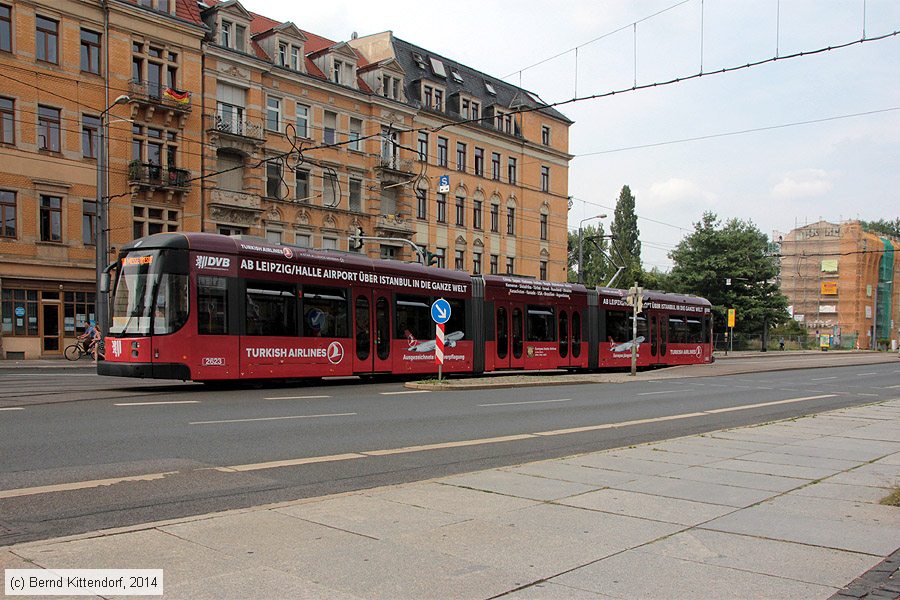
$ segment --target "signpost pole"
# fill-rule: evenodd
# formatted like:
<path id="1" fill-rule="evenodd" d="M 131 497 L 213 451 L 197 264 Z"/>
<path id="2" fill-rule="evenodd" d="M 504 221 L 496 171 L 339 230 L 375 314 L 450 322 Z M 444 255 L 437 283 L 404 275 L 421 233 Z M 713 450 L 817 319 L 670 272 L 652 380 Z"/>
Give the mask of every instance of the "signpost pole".
<path id="1" fill-rule="evenodd" d="M 438 365 L 438 381 L 442 381 L 442 367 L 444 359 L 444 339 L 445 327 L 444 323 L 438 323 L 436 327 L 435 359 Z"/>
<path id="2" fill-rule="evenodd" d="M 452 310 L 450 305 L 444 298 L 440 298 L 431 305 L 431 316 L 436 325 L 435 348 L 435 361 L 438 366 L 438 382 L 442 381 L 442 368 L 444 361 L 445 333 L 445 324 L 450 318 Z"/>

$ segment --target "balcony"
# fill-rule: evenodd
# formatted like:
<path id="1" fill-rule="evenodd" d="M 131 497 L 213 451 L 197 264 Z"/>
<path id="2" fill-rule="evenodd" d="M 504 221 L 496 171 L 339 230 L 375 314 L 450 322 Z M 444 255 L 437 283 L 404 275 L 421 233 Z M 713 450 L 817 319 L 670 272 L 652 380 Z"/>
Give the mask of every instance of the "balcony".
<path id="1" fill-rule="evenodd" d="M 375 226 L 376 236 L 389 237 L 400 237 L 409 238 L 413 233 L 411 225 L 401 214 L 387 215 L 382 214 L 378 216 L 375 222 Z"/>
<path id="2" fill-rule="evenodd" d="M 265 132 L 263 124 L 240 118 L 236 115 L 206 114 L 204 118 L 204 127 L 207 133 L 210 144 L 217 148 L 226 148 L 236 150 L 247 155 L 251 154 L 265 144 Z"/>
<path id="3" fill-rule="evenodd" d="M 133 112 L 140 108 L 145 110 L 147 119 L 152 118 L 156 111 L 161 110 L 166 113 L 166 126 L 174 119 L 178 119 L 180 128 L 184 126 L 184 122 L 187 116 L 191 111 L 191 92 L 177 90 L 167 87 L 160 83 L 145 82 L 134 80 L 130 80 L 130 95 L 133 107 Z"/>
<path id="4" fill-rule="evenodd" d="M 387 155 L 381 155 L 375 167 L 376 175 L 383 184 L 403 183 L 407 181 L 418 173 L 417 162 L 409 159 L 402 159 L 397 156 Z"/>
<path id="5" fill-rule="evenodd" d="M 191 172 L 185 169 L 175 168 L 166 168 L 156 164 L 133 161 L 128 165 L 128 181 L 133 193 L 141 189 L 151 195 L 156 190 L 167 192 L 170 198 L 176 193 L 185 194 L 191 189 Z"/>

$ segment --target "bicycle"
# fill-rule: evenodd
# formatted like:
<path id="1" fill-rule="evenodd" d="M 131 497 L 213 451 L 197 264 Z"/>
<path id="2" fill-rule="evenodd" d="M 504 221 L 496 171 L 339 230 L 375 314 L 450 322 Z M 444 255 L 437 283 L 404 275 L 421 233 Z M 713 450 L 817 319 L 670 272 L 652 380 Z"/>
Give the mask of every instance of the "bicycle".
<path id="1" fill-rule="evenodd" d="M 78 340 L 77 342 L 66 347 L 64 353 L 65 357 L 70 361 L 76 361 L 80 359 L 84 356 L 92 356 L 92 351 L 86 343 L 86 340 Z"/>

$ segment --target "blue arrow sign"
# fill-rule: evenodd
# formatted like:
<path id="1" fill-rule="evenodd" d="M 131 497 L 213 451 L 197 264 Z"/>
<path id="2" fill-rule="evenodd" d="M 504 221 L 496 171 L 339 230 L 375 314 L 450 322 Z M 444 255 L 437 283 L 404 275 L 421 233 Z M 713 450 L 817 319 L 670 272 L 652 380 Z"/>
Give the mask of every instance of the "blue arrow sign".
<path id="1" fill-rule="evenodd" d="M 438 324 L 444 324 L 450 319 L 451 313 L 451 308 L 449 302 L 442 298 L 434 302 L 431 307 L 431 315 L 434 322 Z"/>

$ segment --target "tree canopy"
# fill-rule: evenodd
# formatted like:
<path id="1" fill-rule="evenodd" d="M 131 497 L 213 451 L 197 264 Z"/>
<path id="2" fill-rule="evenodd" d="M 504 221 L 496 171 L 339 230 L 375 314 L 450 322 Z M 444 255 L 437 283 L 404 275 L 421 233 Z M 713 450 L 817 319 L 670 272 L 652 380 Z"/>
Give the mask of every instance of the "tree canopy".
<path id="1" fill-rule="evenodd" d="M 624 264 L 625 269 L 617 281 L 617 285 L 626 288 L 641 280 L 643 272 L 641 266 L 641 245 L 637 220 L 635 212 L 635 199 L 628 185 L 624 185 L 617 201 L 611 231 L 613 242 Z M 613 256 L 617 261 L 620 257 L 613 253 Z"/>
<path id="2" fill-rule="evenodd" d="M 582 228 L 583 277 L 583 283 L 587 286 L 604 285 L 616 268 L 611 266 L 606 256 L 608 236 L 604 238 L 604 229 L 602 224 L 588 225 Z M 574 283 L 578 281 L 579 234 L 577 230 L 568 232 L 568 281 Z"/>
<path id="3" fill-rule="evenodd" d="M 667 281 L 673 291 L 703 296 L 712 303 L 716 321 L 716 328 L 721 331 L 725 327 L 727 308 L 736 308 L 736 331 L 744 333 L 760 333 L 766 324 L 774 325 L 788 320 L 787 298 L 781 294 L 775 279 L 779 272 L 776 257 L 769 252 L 769 240 L 752 222 L 735 219 L 728 220 L 723 226 L 714 213 L 707 212 L 694 226 L 694 232 L 685 237 L 669 255 L 674 264 Z"/>
<path id="4" fill-rule="evenodd" d="M 860 222 L 863 229 L 872 233 L 886 235 L 896 237 L 900 237 L 900 218 L 896 218 L 892 220 L 884 219 L 880 219 L 876 221 L 862 221 Z"/>

